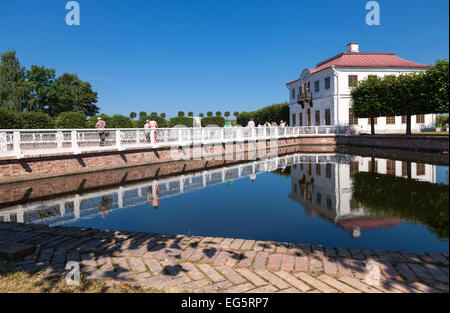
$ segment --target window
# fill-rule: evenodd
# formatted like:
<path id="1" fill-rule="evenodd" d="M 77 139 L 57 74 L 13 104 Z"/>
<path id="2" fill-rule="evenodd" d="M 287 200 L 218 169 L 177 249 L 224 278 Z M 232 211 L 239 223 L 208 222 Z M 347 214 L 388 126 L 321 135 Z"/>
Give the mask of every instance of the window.
<path id="1" fill-rule="evenodd" d="M 316 164 L 316 174 L 317 176 L 321 176 L 321 164 Z"/>
<path id="2" fill-rule="evenodd" d="M 303 113 L 299 113 L 299 126 L 303 126 Z"/>
<path id="3" fill-rule="evenodd" d="M 395 124 L 395 116 L 389 116 L 387 117 L 386 118 L 386 124 Z"/>
<path id="4" fill-rule="evenodd" d="M 331 82 L 331 78 L 330 77 L 326 77 L 325 80 L 325 89 L 330 89 Z"/>
<path id="5" fill-rule="evenodd" d="M 291 88 L 291 98 L 294 99 L 295 99 L 296 95 L 296 91 L 294 87 L 292 90 Z"/>
<path id="6" fill-rule="evenodd" d="M 387 174 L 390 175 L 395 175 L 396 170 L 396 166 L 395 162 L 397 161 L 393 160 L 387 160 L 387 166 L 386 164 L 387 170 Z"/>
<path id="7" fill-rule="evenodd" d="M 306 119 L 306 126 L 310 127 L 311 125 L 311 110 L 309 109 L 307 110 Z"/>
<path id="8" fill-rule="evenodd" d="M 402 124 L 406 124 L 407 122 L 407 117 L 408 116 L 404 115 L 402 117 L 402 121 L 401 119 Z"/>
<path id="9" fill-rule="evenodd" d="M 351 87 L 355 87 L 357 86 L 358 76 L 356 75 L 349 75 L 348 78 L 348 86 Z"/>
<path id="10" fill-rule="evenodd" d="M 326 164 L 326 176 L 327 178 L 331 178 L 331 164 Z"/>
<path id="11" fill-rule="evenodd" d="M 325 125 L 331 125 L 331 111 L 330 109 L 326 109 L 325 112 Z"/>
<path id="12" fill-rule="evenodd" d="M 315 92 L 318 92 L 320 89 L 320 81 L 318 80 L 316 80 L 314 84 L 315 90 L 314 88 Z"/>
<path id="13" fill-rule="evenodd" d="M 350 107 L 349 112 L 349 125 L 357 125 L 358 123 L 358 118 L 355 118 L 353 115 L 353 111 Z"/>
<path id="14" fill-rule="evenodd" d="M 330 209 L 332 208 L 332 202 L 331 198 L 327 197 L 327 208 Z"/>
<path id="15" fill-rule="evenodd" d="M 316 126 L 320 126 L 320 110 L 316 110 L 315 113 L 315 124 Z"/>
<path id="16" fill-rule="evenodd" d="M 407 177 L 408 175 L 408 163 L 404 161 L 402 163 L 402 176 Z"/>
<path id="17" fill-rule="evenodd" d="M 359 172 L 359 162 L 357 161 L 355 162 L 351 162 L 350 165 L 350 178 L 352 178 L 356 175 L 355 174 Z"/>
<path id="18" fill-rule="evenodd" d="M 296 114 L 292 114 L 292 126 L 296 126 Z"/>
<path id="19" fill-rule="evenodd" d="M 368 125 L 371 125 L 371 118 L 368 118 Z M 377 125 L 377 118 L 374 118 L 374 125 Z"/>
<path id="20" fill-rule="evenodd" d="M 316 198 L 316 202 L 319 206 L 320 205 L 322 201 L 322 197 L 321 193 L 317 193 Z"/>
<path id="21" fill-rule="evenodd" d="M 423 123 L 425 122 L 424 119 L 425 116 L 422 114 L 418 114 L 420 115 L 416 115 L 416 123 Z"/>
<path id="22" fill-rule="evenodd" d="M 417 163 L 416 166 L 416 174 L 417 176 L 421 176 L 425 175 L 425 164 L 423 164 Z"/>

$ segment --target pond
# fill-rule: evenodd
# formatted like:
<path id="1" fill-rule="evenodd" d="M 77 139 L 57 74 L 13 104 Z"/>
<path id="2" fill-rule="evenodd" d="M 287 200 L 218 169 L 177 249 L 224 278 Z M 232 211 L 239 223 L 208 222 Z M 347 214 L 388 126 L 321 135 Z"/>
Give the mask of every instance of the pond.
<path id="1" fill-rule="evenodd" d="M 449 207 L 448 202 L 448 166 L 444 166 L 343 154 L 295 154 L 268 161 L 258 161 L 181 176 L 171 177 L 74 196 L 23 205 L 22 218 L 24 222 L 79 226 L 106 229 L 157 233 L 236 238 L 295 243 L 320 244 L 327 247 L 349 247 L 406 250 L 422 253 L 426 251 L 448 252 Z M 11 220 L 12 209 L 5 208 L 0 211 L 0 220 Z"/>

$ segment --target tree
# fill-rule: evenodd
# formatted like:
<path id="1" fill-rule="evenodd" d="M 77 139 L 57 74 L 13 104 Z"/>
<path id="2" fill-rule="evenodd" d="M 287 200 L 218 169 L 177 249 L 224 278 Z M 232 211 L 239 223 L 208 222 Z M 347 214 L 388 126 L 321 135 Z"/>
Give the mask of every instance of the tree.
<path id="1" fill-rule="evenodd" d="M 224 116 L 228 119 L 230 115 L 230 112 L 229 111 L 225 111 Z"/>
<path id="2" fill-rule="evenodd" d="M 237 111 L 236 110 L 233 114 L 236 118 L 237 119 L 239 115 L 239 112 Z"/>
<path id="3" fill-rule="evenodd" d="M 151 112 L 150 116 L 152 117 L 157 116 L 158 116 L 157 112 Z"/>
<path id="4" fill-rule="evenodd" d="M 27 106 L 26 111 L 31 111 L 48 112 L 50 103 L 49 102 L 49 95 L 50 87 L 53 83 L 55 79 L 55 69 L 48 69 L 43 66 L 31 65 L 31 69 L 26 72 L 26 77 L 30 86 L 31 90 L 31 98 Z"/>
<path id="5" fill-rule="evenodd" d="M 222 112 L 218 111 L 216 113 L 216 117 L 221 117 L 222 116 Z"/>
<path id="6" fill-rule="evenodd" d="M 91 89 L 91 85 L 87 82 L 82 81 L 74 74 L 64 73 L 63 75 L 55 79 L 55 81 L 50 85 L 48 95 L 49 99 L 47 113 L 51 116 L 57 116 L 59 113 L 72 111 L 75 112 L 80 112 L 87 116 L 92 116 L 98 113 L 99 109 L 95 104 L 97 101 L 97 92 L 95 92 Z"/>
<path id="7" fill-rule="evenodd" d="M 199 117 L 204 117 L 204 114 L 203 113 L 199 113 Z"/>
<path id="8" fill-rule="evenodd" d="M 55 127 L 59 129 L 76 129 L 85 128 L 86 126 L 86 117 L 84 113 L 80 112 L 61 112 L 55 119 Z"/>
<path id="9" fill-rule="evenodd" d="M 212 111 L 208 111 L 207 114 L 208 117 L 212 117 L 213 115 Z"/>
<path id="10" fill-rule="evenodd" d="M 161 116 L 164 120 L 166 117 L 166 112 L 165 114 L 164 112 L 160 114 L 160 118 Z"/>
<path id="11" fill-rule="evenodd" d="M 179 111 L 178 113 L 178 117 L 184 117 L 185 115 L 186 114 L 182 111 Z"/>
<path id="12" fill-rule="evenodd" d="M 111 128 L 134 128 L 134 126 L 133 121 L 129 118 L 125 116 L 121 115 L 115 115 L 113 116 L 112 116 L 107 124 L 108 127 Z"/>
<path id="13" fill-rule="evenodd" d="M 0 109 L 0 129 L 19 129 L 23 128 L 23 121 L 19 113 L 8 110 L 1 108 Z"/>
<path id="14" fill-rule="evenodd" d="M 26 82 L 25 67 L 22 67 L 19 61 L 16 57 L 16 51 L 9 51 L 1 54 L 0 73 L 0 108 L 9 109 L 17 112 L 21 112 L 29 101 L 30 99 L 30 85 Z"/>
<path id="15" fill-rule="evenodd" d="M 363 118 L 371 118 L 371 135 L 375 134 L 375 118 L 383 115 L 384 106 L 383 100 L 384 92 L 383 88 L 384 84 L 382 79 L 377 77 L 370 77 L 369 79 L 365 80 L 359 82 L 357 87 L 352 88 L 351 92 L 353 113 L 356 117 Z"/>
<path id="16" fill-rule="evenodd" d="M 434 66 L 429 67 L 423 77 L 424 80 L 423 87 L 426 93 L 425 102 L 426 111 L 430 113 L 449 113 L 449 93 L 448 89 L 449 83 L 449 59 L 444 60 L 437 60 Z"/>
<path id="17" fill-rule="evenodd" d="M 130 116 L 131 119 L 135 119 L 137 117 L 137 113 L 135 112 L 131 112 L 129 116 Z"/>
<path id="18" fill-rule="evenodd" d="M 188 116 L 191 117 L 195 116 L 194 115 L 194 113 L 192 112 L 188 112 Z"/>
<path id="19" fill-rule="evenodd" d="M 54 123 L 52 119 L 48 114 L 41 112 L 34 112 L 30 111 L 32 112 L 26 112 L 21 114 L 22 122 L 23 120 L 23 126 L 21 126 L 25 129 L 51 129 L 54 127 Z"/>

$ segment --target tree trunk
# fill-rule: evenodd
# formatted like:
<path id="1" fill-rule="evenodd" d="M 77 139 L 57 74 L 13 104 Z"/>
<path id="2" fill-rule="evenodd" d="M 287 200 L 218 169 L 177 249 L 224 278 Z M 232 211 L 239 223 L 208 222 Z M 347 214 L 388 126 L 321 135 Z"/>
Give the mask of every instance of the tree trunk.
<path id="1" fill-rule="evenodd" d="M 407 115 L 406 128 L 406 135 L 411 135 L 411 115 Z"/>
<path id="2" fill-rule="evenodd" d="M 375 135 L 375 118 L 373 117 L 370 118 L 371 122 L 371 135 Z"/>

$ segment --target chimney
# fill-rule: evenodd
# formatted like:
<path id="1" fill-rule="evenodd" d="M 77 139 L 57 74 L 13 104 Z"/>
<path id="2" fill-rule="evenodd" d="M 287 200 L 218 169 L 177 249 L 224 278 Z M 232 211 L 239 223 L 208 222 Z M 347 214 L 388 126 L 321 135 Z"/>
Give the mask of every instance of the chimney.
<path id="1" fill-rule="evenodd" d="M 359 43 L 353 42 L 348 44 L 347 45 L 347 52 L 359 52 Z"/>

